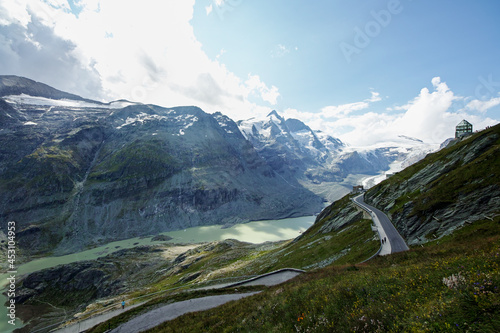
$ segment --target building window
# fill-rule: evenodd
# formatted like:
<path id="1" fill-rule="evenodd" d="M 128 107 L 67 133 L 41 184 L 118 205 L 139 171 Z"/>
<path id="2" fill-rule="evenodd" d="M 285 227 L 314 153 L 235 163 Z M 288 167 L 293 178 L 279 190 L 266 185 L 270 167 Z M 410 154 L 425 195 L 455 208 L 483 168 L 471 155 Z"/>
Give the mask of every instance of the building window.
<path id="1" fill-rule="evenodd" d="M 473 131 L 473 126 L 467 121 L 466 120 L 462 120 L 456 127 L 455 139 L 461 137 L 465 135 L 471 134 Z"/>

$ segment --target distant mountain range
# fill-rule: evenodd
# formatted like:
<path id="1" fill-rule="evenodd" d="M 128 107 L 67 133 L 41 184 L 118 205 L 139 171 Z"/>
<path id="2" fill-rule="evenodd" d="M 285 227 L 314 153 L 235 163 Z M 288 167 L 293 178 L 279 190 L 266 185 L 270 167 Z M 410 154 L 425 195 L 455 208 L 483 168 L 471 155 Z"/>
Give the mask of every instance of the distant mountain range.
<path id="1" fill-rule="evenodd" d="M 254 118 L 237 122 L 240 131 L 252 144 L 260 155 L 273 169 L 277 173 L 285 177 L 297 178 L 302 185 L 329 201 L 337 200 L 352 189 L 351 185 L 356 185 L 361 181 L 366 186 L 374 185 L 374 179 L 385 180 L 384 171 L 395 172 L 418 161 L 437 148 L 435 145 L 424 144 L 421 140 L 402 135 L 397 138 L 398 144 L 392 143 L 374 148 L 354 148 L 344 143 L 340 140 L 320 131 L 314 131 L 300 120 L 296 119 L 285 119 L 274 110 L 265 118 Z"/>
<path id="2" fill-rule="evenodd" d="M 319 212 L 323 206 L 323 201 L 336 199 L 361 177 L 348 178 L 353 175 L 376 175 L 390 168 L 391 163 L 403 164 L 406 158 L 423 157 L 431 148 L 420 143 L 409 148 L 387 147 L 359 152 L 325 133 L 314 131 L 297 119 L 284 119 L 275 110 L 263 119 L 252 119 L 236 122 L 220 113 L 208 114 L 196 107 L 163 107 L 120 100 L 108 103 L 97 102 L 57 90 L 41 83 L 17 76 L 0 76 L 0 215 L 3 221 L 17 221 L 19 247 L 28 254 L 52 251 L 57 254 L 72 252 L 90 245 L 131 237 L 154 234 L 164 231 L 211 224 L 231 225 L 251 220 L 270 219 L 309 215 Z"/>
<path id="3" fill-rule="evenodd" d="M 467 316 L 477 331 L 491 332 L 495 330 L 492 312 L 497 311 L 498 252 L 500 224 L 500 124 L 454 142 L 375 186 L 365 193 L 365 198 L 392 216 L 392 221 L 411 247 L 410 252 L 394 254 L 379 260 L 372 257 L 380 249 L 380 241 L 365 215 L 351 200 L 354 195 L 348 195 L 328 206 L 318 215 L 314 224 L 293 241 L 258 244 L 243 243 L 233 239 L 179 247 L 172 244 L 154 244 L 119 250 L 95 260 L 79 261 L 48 268 L 23 276 L 16 286 L 16 307 L 26 325 L 22 332 L 49 331 L 55 324 L 99 315 L 122 299 L 129 300 L 131 295 L 147 301 L 136 314 L 108 321 L 92 331 L 109 329 L 131 320 L 146 322 L 139 315 L 158 309 L 159 305 L 177 301 L 171 298 L 184 295 L 189 299 L 208 295 L 200 287 L 223 281 L 228 282 L 245 276 L 268 273 L 287 267 L 308 270 L 306 274 L 276 288 L 263 288 L 259 296 L 173 322 L 168 323 L 169 327 L 182 327 L 184 332 L 198 332 L 207 327 L 218 333 L 223 326 L 227 331 L 247 331 L 254 321 L 253 331 L 295 331 L 296 312 L 308 308 L 307 317 L 330 315 L 334 317 L 323 323 L 341 322 L 347 317 L 352 323 L 334 331 L 392 331 L 388 326 L 368 326 L 356 316 L 345 316 L 345 305 L 351 305 L 351 311 L 364 307 L 363 312 L 372 315 L 386 306 L 379 323 L 389 317 L 394 319 L 391 325 L 401 332 L 410 332 L 416 325 L 412 320 L 422 315 L 422 303 L 430 302 L 430 317 L 418 322 L 419 328 L 427 320 L 432 320 L 438 331 L 448 331 L 450 321 Z M 309 331 L 332 331 L 332 327 L 318 326 L 317 321 L 305 320 L 300 325 L 309 324 Z M 371 298 L 369 302 L 352 302 L 356 295 L 379 295 L 382 287 L 385 296 Z M 452 274 L 462 277 L 459 292 L 447 280 L 455 279 Z M 340 303 L 324 296 L 325 289 L 343 299 Z M 481 293 L 483 302 L 471 302 L 471 295 Z M 284 328 L 283 314 L 291 313 L 288 327 Z M 259 313 L 260 323 L 255 320 L 256 310 L 259 306 L 267 307 Z M 400 307 L 384 304 L 386 299 L 396 300 Z M 291 296 L 297 303 L 295 312 L 290 312 Z M 438 314 L 433 307 L 440 302 L 444 310 Z M 421 303 L 408 307 L 418 296 Z M 207 325 L 207 317 L 213 323 L 222 325 Z M 263 327 L 262 320 L 273 325 Z M 168 292 L 175 288 L 175 296 Z M 416 292 L 415 281 L 420 281 Z M 324 309 L 333 304 L 328 312 Z"/>

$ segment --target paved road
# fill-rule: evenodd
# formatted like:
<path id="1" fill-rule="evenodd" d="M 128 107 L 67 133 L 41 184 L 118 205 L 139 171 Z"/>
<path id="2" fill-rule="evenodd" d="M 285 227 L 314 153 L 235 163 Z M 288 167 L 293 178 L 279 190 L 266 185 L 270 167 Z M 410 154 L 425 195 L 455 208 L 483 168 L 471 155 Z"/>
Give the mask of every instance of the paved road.
<path id="1" fill-rule="evenodd" d="M 133 305 L 126 305 L 125 309 L 121 309 L 119 302 L 116 306 L 116 309 L 107 312 L 99 315 L 96 315 L 90 318 L 81 321 L 63 328 L 52 331 L 50 333 L 74 333 L 83 332 L 97 325 L 98 324 L 108 320 L 124 312 L 133 308 L 141 305 L 146 302 L 140 302 L 142 303 L 137 303 Z"/>
<path id="2" fill-rule="evenodd" d="M 121 333 L 140 332 L 157 326 L 166 321 L 174 319 L 186 313 L 207 310 L 221 305 L 231 301 L 236 300 L 256 294 L 258 292 L 253 292 L 249 293 L 212 296 L 188 300 L 166 305 L 136 317 L 116 328 L 110 331 L 110 333 Z"/>
<path id="3" fill-rule="evenodd" d="M 206 310 L 223 304 L 230 301 L 255 294 L 256 293 L 248 293 L 246 294 L 239 294 L 212 296 L 174 303 L 157 309 L 135 318 L 130 321 L 111 331 L 112 332 L 137 332 L 156 326 L 165 321 L 171 320 L 185 313 Z M 262 285 L 269 286 L 280 284 L 306 271 L 295 269 L 285 268 L 235 283 L 230 283 L 200 288 L 198 289 L 214 289 L 230 287 Z M 144 304 L 140 303 L 132 306 L 127 306 L 124 311 L 121 308 L 107 313 L 89 318 L 71 326 L 61 329 L 53 331 L 53 333 L 71 333 L 82 332 L 91 328 L 100 323 L 120 314 L 129 309 Z M 150 326 L 150 322 L 155 324 Z"/>
<path id="4" fill-rule="evenodd" d="M 352 199 L 359 206 L 369 212 L 373 220 L 377 226 L 381 239 L 385 238 L 386 236 L 387 242 L 382 245 L 382 249 L 380 255 L 400 252 L 409 250 L 409 248 L 386 214 L 372 206 L 369 205 L 364 202 L 364 195 L 362 194 Z"/>
<path id="5" fill-rule="evenodd" d="M 281 269 L 269 273 L 263 274 L 253 278 L 238 282 L 232 284 L 226 287 L 247 286 L 261 286 L 259 285 L 272 286 L 277 285 L 289 280 L 305 272 L 304 270 L 289 268 Z"/>
<path id="6" fill-rule="evenodd" d="M 109 333 L 139 332 L 156 326 L 162 323 L 173 319 L 186 313 L 206 310 L 221 305 L 230 301 L 253 295 L 259 292 L 252 292 L 248 293 L 211 296 L 173 303 L 156 309 L 134 318 L 128 322 L 123 324 Z M 265 274 L 227 286 L 226 287 L 263 285 L 270 286 L 280 284 L 304 272 L 304 271 L 296 269 L 282 269 Z"/>

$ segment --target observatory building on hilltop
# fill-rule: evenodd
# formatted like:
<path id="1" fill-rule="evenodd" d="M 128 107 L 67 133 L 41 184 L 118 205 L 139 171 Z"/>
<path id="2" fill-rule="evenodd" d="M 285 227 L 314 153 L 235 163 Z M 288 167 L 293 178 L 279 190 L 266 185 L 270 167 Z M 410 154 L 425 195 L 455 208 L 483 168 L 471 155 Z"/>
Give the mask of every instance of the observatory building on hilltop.
<path id="1" fill-rule="evenodd" d="M 456 126 L 455 138 L 459 138 L 466 135 L 472 134 L 473 130 L 473 125 L 464 119 Z"/>

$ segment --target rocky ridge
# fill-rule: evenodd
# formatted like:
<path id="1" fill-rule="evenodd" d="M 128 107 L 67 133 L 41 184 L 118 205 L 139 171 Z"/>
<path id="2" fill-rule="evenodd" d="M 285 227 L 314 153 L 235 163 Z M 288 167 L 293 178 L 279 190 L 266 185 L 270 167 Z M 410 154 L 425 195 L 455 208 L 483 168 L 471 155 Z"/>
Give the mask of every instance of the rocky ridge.
<path id="1" fill-rule="evenodd" d="M 106 103 L 85 99 L 28 79 L 12 76 L 0 76 L 0 217 L 17 222 L 20 252 L 29 255 L 52 251 L 56 254 L 74 252 L 86 247 L 115 240 L 201 225 L 220 224 L 227 226 L 252 220 L 285 218 L 317 213 L 322 207 L 322 200 L 336 200 L 358 183 L 360 177 L 378 174 L 396 162 L 415 161 L 424 156 L 411 148 L 384 147 L 361 151 L 353 149 L 335 138 L 318 131 L 314 131 L 298 119 L 284 119 L 275 110 L 265 118 L 235 122 L 221 113 L 209 114 L 196 107 L 180 107 L 168 108 L 131 102 L 123 100 Z M 2 224 L 0 233 L 5 231 Z"/>
<path id="2" fill-rule="evenodd" d="M 166 108 L 123 101 L 103 103 L 82 99 L 27 79 L 2 75 L 0 79 L 0 119 L 4 120 L 0 126 L 0 215 L 3 220 L 16 221 L 18 242 L 21 251 L 28 255 L 52 251 L 58 254 L 73 252 L 93 244 L 201 225 L 216 224 L 230 225 L 251 220 L 276 219 L 314 214 L 321 209 L 322 199 L 304 188 L 293 178 L 284 179 L 261 157 L 239 131 L 235 123 L 221 114 L 210 115 L 195 107 Z"/>
<path id="3" fill-rule="evenodd" d="M 393 223 L 409 245 L 419 244 L 442 237 L 465 225 L 480 220 L 491 219 L 500 213 L 500 125 L 498 125 L 463 139 L 444 149 L 431 155 L 374 187 L 366 193 L 365 200 L 390 214 Z"/>
<path id="4" fill-rule="evenodd" d="M 319 131 L 314 131 L 300 120 L 294 119 L 286 119 L 274 111 L 263 118 L 253 118 L 237 122 L 239 128 L 242 133 L 253 145 L 261 157 L 269 163 L 277 173 L 285 177 L 294 177 L 300 180 L 302 184 L 317 193 L 322 193 L 316 185 L 325 184 L 333 188 L 338 184 L 342 183 L 350 191 L 352 185 L 358 185 L 357 180 L 348 180 L 350 175 L 376 175 L 391 168 L 391 164 L 396 162 L 405 167 L 421 159 L 434 148 L 417 139 L 401 135 L 399 141 L 403 143 L 404 148 L 393 142 L 385 146 L 362 149 L 350 147 L 338 139 Z M 345 192 L 340 196 L 334 196 L 335 200 L 339 199 Z"/>
<path id="5" fill-rule="evenodd" d="M 450 233 L 466 224 L 482 220 L 498 220 L 500 191 L 499 177 L 500 139 L 500 124 L 493 128 L 476 134 L 426 158 L 383 182 L 366 193 L 366 200 L 390 213 L 396 226 L 405 238 L 413 245 L 430 241 Z M 356 242 L 364 244 L 374 242 L 379 246 L 375 235 L 363 233 L 364 238 L 354 237 L 357 233 L 349 234 L 362 223 L 370 223 L 362 220 L 363 213 L 358 210 L 346 196 L 323 210 L 317 217 L 315 224 L 295 240 L 274 246 L 275 252 L 264 249 L 267 245 L 261 245 L 260 250 L 268 253 L 258 256 L 251 252 L 259 246 L 246 244 L 231 240 L 201 245 L 162 263 L 154 262 L 135 271 L 147 276 L 150 271 L 154 279 L 163 280 L 173 277 L 178 279 L 174 283 L 201 281 L 227 265 L 240 273 L 258 263 L 258 267 L 273 267 L 280 260 L 289 260 L 296 255 L 299 259 L 296 264 L 303 265 L 305 260 L 298 255 L 305 253 L 309 261 L 320 247 L 327 249 L 337 246 L 341 236 L 345 236 L 351 244 L 339 248 L 334 255 L 322 253 L 315 262 L 303 268 L 309 269 L 323 267 L 350 254 Z M 107 286 L 109 272 L 115 269 L 111 264 L 131 262 L 121 273 L 126 275 L 133 271 L 133 263 L 141 262 L 140 251 L 150 258 L 160 255 L 153 249 L 124 250 L 113 257 L 101 259 L 108 267 L 96 262 L 90 267 L 84 262 L 35 273 L 27 277 L 22 287 L 29 296 L 24 301 L 29 304 L 46 295 L 50 296 L 49 291 L 40 281 L 44 279 L 55 280 L 71 275 L 74 270 L 81 269 L 70 282 L 71 291 L 76 292 L 85 285 L 80 285 L 81 277 L 87 274 L 91 277 L 85 286 L 92 292 L 94 283 Z M 118 283 L 114 292 L 119 293 L 126 281 L 139 280 L 134 276 L 129 276 Z M 243 258 L 252 258 L 250 263 L 239 262 Z M 414 258 L 422 249 L 418 247 L 417 252 L 413 251 Z M 363 251 L 365 255 L 371 253 Z"/>

